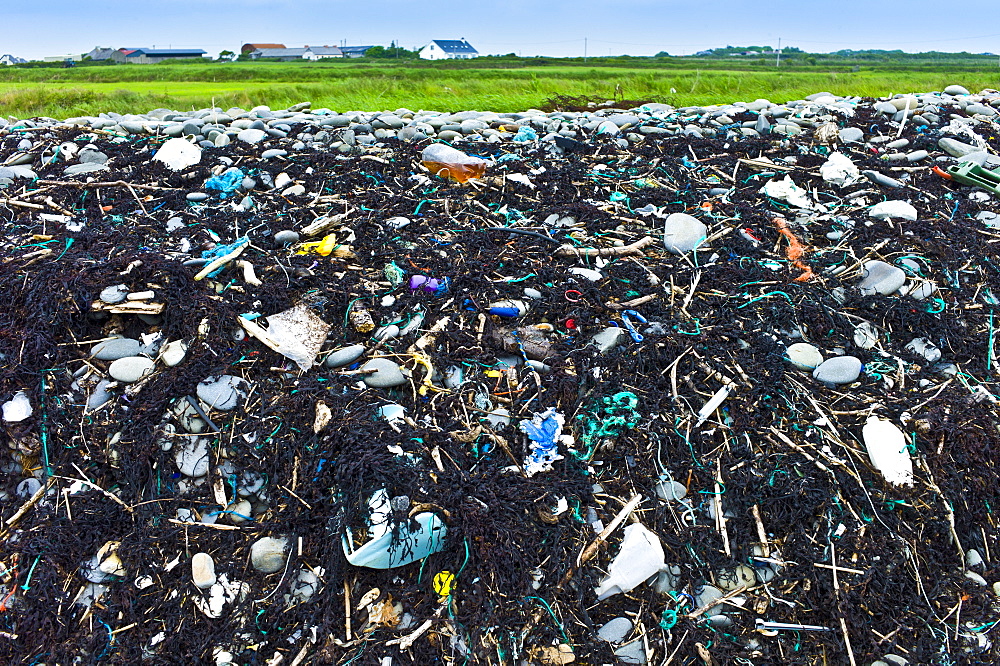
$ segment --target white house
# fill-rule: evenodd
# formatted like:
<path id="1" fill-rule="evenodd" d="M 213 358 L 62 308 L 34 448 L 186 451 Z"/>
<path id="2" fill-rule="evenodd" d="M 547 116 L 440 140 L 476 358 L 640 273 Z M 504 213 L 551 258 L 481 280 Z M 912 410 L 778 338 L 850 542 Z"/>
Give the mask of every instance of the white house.
<path id="1" fill-rule="evenodd" d="M 3 54 L 0 58 L 0 65 L 6 66 L 10 66 L 27 62 L 25 59 L 10 55 L 11 54 Z"/>
<path id="2" fill-rule="evenodd" d="M 423 59 L 433 60 L 454 59 L 467 59 L 477 57 L 479 54 L 464 38 L 460 40 L 434 40 L 429 44 L 420 50 L 419 57 Z"/>

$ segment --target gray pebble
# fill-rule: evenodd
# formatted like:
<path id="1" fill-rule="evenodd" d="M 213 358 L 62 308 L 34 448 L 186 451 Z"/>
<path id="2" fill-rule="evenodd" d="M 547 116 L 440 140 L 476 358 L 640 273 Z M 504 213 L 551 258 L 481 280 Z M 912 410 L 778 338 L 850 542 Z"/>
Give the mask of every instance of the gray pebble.
<path id="1" fill-rule="evenodd" d="M 111 376 L 118 381 L 129 383 L 135 382 L 153 371 L 155 364 L 152 359 L 142 356 L 129 356 L 115 360 L 110 366 L 108 371 Z"/>
<path id="2" fill-rule="evenodd" d="M 270 537 L 264 537 L 255 541 L 251 548 L 251 565 L 258 571 L 267 574 L 274 573 L 282 569 L 285 564 L 287 543 L 287 539 L 277 539 Z"/>
<path id="3" fill-rule="evenodd" d="M 864 296 L 877 294 L 888 295 L 896 292 L 905 284 L 906 276 L 904 271 L 885 262 L 875 260 L 866 262 L 863 266 L 863 279 L 858 288 Z"/>
<path id="4" fill-rule="evenodd" d="M 228 411 L 236 407 L 240 400 L 246 396 L 246 381 L 241 378 L 229 375 L 210 376 L 197 385 L 196 390 L 198 398 L 211 408 L 223 411 Z"/>
<path id="5" fill-rule="evenodd" d="M 948 137 L 943 137 L 938 142 L 938 147 L 945 152 L 954 157 L 962 157 L 971 153 L 981 150 L 976 147 Z"/>
<path id="6" fill-rule="evenodd" d="M 287 246 L 298 242 L 300 238 L 299 234 L 292 230 L 281 230 L 274 235 L 274 242 L 280 246 Z"/>
<path id="7" fill-rule="evenodd" d="M 99 299 L 102 301 L 109 304 L 116 304 L 124 301 L 130 291 L 128 287 L 124 285 L 117 285 L 107 287 L 100 292 Z"/>
<path id="8" fill-rule="evenodd" d="M 839 139 L 841 143 L 860 143 L 864 138 L 864 132 L 860 129 L 852 127 L 848 127 L 840 130 L 839 133 Z"/>
<path id="9" fill-rule="evenodd" d="M 861 373 L 863 365 L 859 359 L 853 356 L 838 356 L 825 361 L 813 371 L 813 377 L 819 381 L 831 384 L 848 384 L 857 380 Z"/>
<path id="10" fill-rule="evenodd" d="M 129 338 L 115 338 L 98 343 L 91 350 L 91 355 L 98 360 L 113 361 L 130 356 L 135 356 L 139 353 L 140 347 L 139 341 Z"/>
<path id="11" fill-rule="evenodd" d="M 373 388 L 387 388 L 397 386 L 406 383 L 406 377 L 402 372 L 400 367 L 397 363 L 385 358 L 374 358 L 365 363 L 359 370 L 366 372 L 374 370 L 374 373 L 365 375 L 363 380 L 366 385 Z"/>
<path id="12" fill-rule="evenodd" d="M 355 361 L 363 355 L 366 349 L 365 345 L 360 344 L 356 344 L 336 350 L 328 356 L 325 361 L 326 367 L 333 368 L 341 367 L 349 365 Z"/>
<path id="13" fill-rule="evenodd" d="M 664 226 L 664 243 L 667 250 L 674 254 L 683 255 L 693 250 L 705 241 L 707 233 L 707 228 L 700 220 L 684 213 L 673 213 L 666 218 Z"/>
<path id="14" fill-rule="evenodd" d="M 174 453 L 174 459 L 179 471 L 186 476 L 193 478 L 203 477 L 208 473 L 210 465 L 210 456 L 209 439 L 201 437 L 184 437 L 177 443 Z"/>

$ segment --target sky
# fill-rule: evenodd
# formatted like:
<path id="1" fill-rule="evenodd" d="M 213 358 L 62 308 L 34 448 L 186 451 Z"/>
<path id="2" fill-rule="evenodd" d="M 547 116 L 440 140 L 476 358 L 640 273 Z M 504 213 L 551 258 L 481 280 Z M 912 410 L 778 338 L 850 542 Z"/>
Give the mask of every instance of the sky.
<path id="1" fill-rule="evenodd" d="M 825 2 L 802 0 L 638 0 L 615 2 L 607 0 L 321 0 L 16 0 L 5 5 L 0 33 L 0 52 L 30 59 L 90 51 L 94 46 L 113 47 L 201 48 L 215 57 L 222 50 L 238 51 L 245 42 L 278 42 L 288 46 L 397 44 L 407 48 L 421 47 L 433 39 L 466 39 L 482 54 L 565 56 L 652 55 L 662 51 L 678 56 L 725 45 L 793 46 L 812 52 L 877 48 L 914 52 L 934 50 L 1000 53 L 1000 22 L 996 22 L 998 0 L 931 1 L 927 0 L 836 0 Z"/>

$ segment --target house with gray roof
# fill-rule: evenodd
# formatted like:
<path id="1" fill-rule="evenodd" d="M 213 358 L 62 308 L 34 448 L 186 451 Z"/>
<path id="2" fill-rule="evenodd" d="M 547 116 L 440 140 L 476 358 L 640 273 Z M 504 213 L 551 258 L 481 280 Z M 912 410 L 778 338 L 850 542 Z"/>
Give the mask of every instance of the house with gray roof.
<path id="1" fill-rule="evenodd" d="M 312 46 L 307 48 L 307 52 L 303 57 L 310 60 L 318 60 L 332 58 L 340 58 L 344 57 L 343 51 L 338 46 Z"/>
<path id="2" fill-rule="evenodd" d="M 112 57 L 116 49 L 112 48 L 96 47 L 82 57 L 94 61 L 104 61 L 112 59 Z"/>
<path id="3" fill-rule="evenodd" d="M 21 58 L 8 54 L 0 55 L 0 66 L 12 66 L 17 64 L 21 64 L 27 62 L 25 59 Z"/>

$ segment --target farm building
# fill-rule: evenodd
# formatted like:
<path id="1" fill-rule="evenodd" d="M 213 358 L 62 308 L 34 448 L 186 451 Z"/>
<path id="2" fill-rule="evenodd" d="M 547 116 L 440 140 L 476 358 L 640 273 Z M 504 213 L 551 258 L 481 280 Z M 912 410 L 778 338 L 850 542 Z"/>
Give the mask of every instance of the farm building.
<path id="1" fill-rule="evenodd" d="M 313 46 L 311 47 L 307 47 L 307 52 L 303 57 L 309 60 L 318 60 L 332 58 L 341 58 L 345 56 L 342 49 L 336 46 Z"/>
<path id="2" fill-rule="evenodd" d="M 246 43 L 241 46 L 240 53 L 244 55 L 248 55 L 259 49 L 283 49 L 287 47 L 283 44 L 277 43 Z"/>
<path id="3" fill-rule="evenodd" d="M 133 64 L 155 64 L 167 61 L 196 58 L 201 58 L 206 55 L 206 51 L 199 49 L 166 49 L 144 48 L 124 48 L 114 52 L 111 57 L 115 62 Z"/>
<path id="4" fill-rule="evenodd" d="M 373 48 L 372 44 L 363 46 L 344 46 L 340 47 L 345 58 L 359 58 L 364 56 L 369 49 Z"/>
<path id="5" fill-rule="evenodd" d="M 249 55 L 252 60 L 279 61 L 279 62 L 299 60 L 305 59 L 308 48 L 260 48 L 251 52 Z"/>

